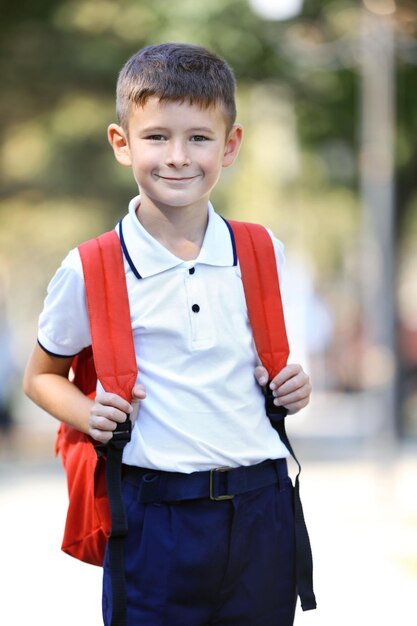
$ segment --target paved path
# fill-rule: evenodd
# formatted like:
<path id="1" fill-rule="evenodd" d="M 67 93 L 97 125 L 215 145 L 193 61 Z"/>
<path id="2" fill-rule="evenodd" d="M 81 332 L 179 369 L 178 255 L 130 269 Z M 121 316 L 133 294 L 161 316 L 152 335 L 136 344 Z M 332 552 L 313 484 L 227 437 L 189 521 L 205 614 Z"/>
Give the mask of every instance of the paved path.
<path id="1" fill-rule="evenodd" d="M 303 614 L 299 609 L 295 626 L 415 626 L 417 619 L 415 604 L 417 597 L 417 455 L 408 453 L 384 462 L 378 458 L 372 462 L 348 460 L 319 462 L 311 460 L 304 463 L 302 481 L 303 501 L 314 551 L 316 590 L 319 610 Z M 66 494 L 64 480 L 58 463 L 44 467 L 38 465 L 0 464 L 0 500 L 1 522 L 0 546 L 1 564 L 0 572 L 1 584 L 0 623 L 6 626 L 38 625 L 43 626 L 100 626 L 101 570 L 97 568 L 79 563 L 59 551 L 66 506 Z"/>

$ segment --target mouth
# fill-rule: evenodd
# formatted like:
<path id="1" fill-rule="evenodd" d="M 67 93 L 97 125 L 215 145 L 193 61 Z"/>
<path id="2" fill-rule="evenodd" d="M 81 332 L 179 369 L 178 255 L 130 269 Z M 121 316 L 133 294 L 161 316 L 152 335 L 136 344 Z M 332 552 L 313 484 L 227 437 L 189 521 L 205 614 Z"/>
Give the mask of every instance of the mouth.
<path id="1" fill-rule="evenodd" d="M 185 182 L 193 180 L 198 177 L 197 176 L 179 177 L 171 177 L 163 176 L 159 175 L 158 178 L 159 178 L 166 181 L 173 182 Z"/>

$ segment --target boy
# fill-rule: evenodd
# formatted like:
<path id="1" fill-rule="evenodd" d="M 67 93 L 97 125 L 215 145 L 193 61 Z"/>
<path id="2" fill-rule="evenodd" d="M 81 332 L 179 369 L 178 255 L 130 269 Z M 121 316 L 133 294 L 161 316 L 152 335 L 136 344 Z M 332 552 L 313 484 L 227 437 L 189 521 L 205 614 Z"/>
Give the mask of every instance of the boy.
<path id="1" fill-rule="evenodd" d="M 99 387 L 95 401 L 88 400 L 67 378 L 73 355 L 91 343 L 79 252 L 72 249 L 51 282 L 39 325 L 38 342 L 28 364 L 25 379 L 25 392 L 49 413 L 105 444 L 118 424 L 140 407 L 130 442 L 124 450 L 124 498 L 129 527 L 125 550 L 129 626 L 206 626 L 210 624 L 242 626 L 288 626 L 293 623 L 295 603 L 294 531 L 290 483 L 285 465 L 289 453 L 266 417 L 261 386 L 267 382 L 267 371 L 259 365 L 253 344 L 238 265 L 234 265 L 232 245 L 228 227 L 208 201 L 223 167 L 229 167 L 237 157 L 242 139 L 242 129 L 235 121 L 235 80 L 227 64 L 209 51 L 196 46 L 173 43 L 147 47 L 133 56 L 121 70 L 117 88 L 118 123 L 109 125 L 108 137 L 118 163 L 131 168 L 140 191 L 117 228 L 123 250 L 136 354 L 141 382 L 133 388 L 131 404 Z M 248 491 L 225 501 L 213 501 L 208 497 L 168 502 L 161 498 L 146 504 L 140 501 L 140 482 L 177 476 L 184 487 L 193 475 L 226 466 L 240 469 L 249 476 L 274 468 L 275 484 Z M 311 390 L 308 377 L 299 365 L 287 365 L 271 383 L 277 403 L 293 413 L 307 405 Z M 104 564 L 103 611 L 105 624 L 109 624 L 111 612 L 108 565 Z M 283 261 L 282 244 L 273 238 L 279 270 Z"/>

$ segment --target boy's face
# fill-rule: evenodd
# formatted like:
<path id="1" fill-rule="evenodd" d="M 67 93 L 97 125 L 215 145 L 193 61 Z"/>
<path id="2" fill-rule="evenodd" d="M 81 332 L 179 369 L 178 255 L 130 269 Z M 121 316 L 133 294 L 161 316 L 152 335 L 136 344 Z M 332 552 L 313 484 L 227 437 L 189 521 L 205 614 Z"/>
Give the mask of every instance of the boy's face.
<path id="1" fill-rule="evenodd" d="M 218 181 L 222 168 L 230 166 L 234 161 L 238 153 L 242 136 L 242 128 L 236 124 L 226 137 L 226 122 L 222 110 L 216 106 L 205 108 L 186 102 L 181 103 L 172 101 L 162 102 L 156 97 L 150 97 L 144 106 L 138 106 L 133 109 L 129 121 L 129 130 L 128 137 L 120 126 L 113 124 L 108 128 L 109 140 L 114 150 L 117 160 L 123 165 L 131 167 L 140 190 L 142 207 L 152 204 L 165 210 L 185 207 L 206 210 L 211 191 Z"/>

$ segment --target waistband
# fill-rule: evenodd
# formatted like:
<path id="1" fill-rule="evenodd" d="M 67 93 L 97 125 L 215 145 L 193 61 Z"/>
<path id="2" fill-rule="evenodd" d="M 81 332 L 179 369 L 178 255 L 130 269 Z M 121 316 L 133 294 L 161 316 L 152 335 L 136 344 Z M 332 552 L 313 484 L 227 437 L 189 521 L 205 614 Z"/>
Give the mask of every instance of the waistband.
<path id="1" fill-rule="evenodd" d="M 270 460 L 251 466 L 241 466 L 236 468 L 220 467 L 207 471 L 195 472 L 188 474 L 162 471 L 123 465 L 123 480 L 138 487 L 139 491 L 138 499 L 142 504 L 208 498 L 214 501 L 232 500 L 234 496 L 279 483 L 280 490 L 284 489 L 288 475 L 287 460 L 283 459 Z"/>

